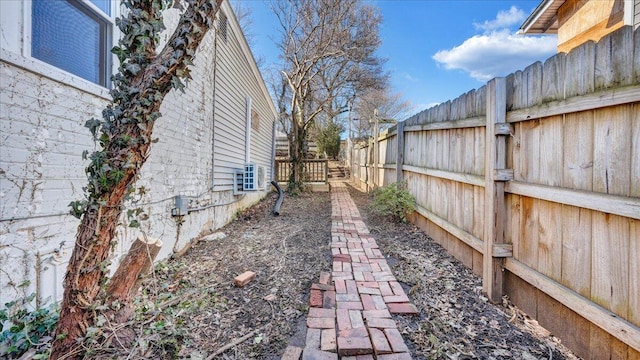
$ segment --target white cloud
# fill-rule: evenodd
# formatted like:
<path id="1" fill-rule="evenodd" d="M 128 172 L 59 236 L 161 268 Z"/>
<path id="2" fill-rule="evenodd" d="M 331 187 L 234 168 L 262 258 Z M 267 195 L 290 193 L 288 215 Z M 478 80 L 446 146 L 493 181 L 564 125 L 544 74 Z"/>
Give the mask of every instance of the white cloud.
<path id="1" fill-rule="evenodd" d="M 482 31 L 489 32 L 495 30 L 508 28 L 514 25 L 518 25 L 525 19 L 526 15 L 523 10 L 519 9 L 515 6 L 513 6 L 507 11 L 499 11 L 495 19 L 490 21 L 488 20 L 483 23 L 474 23 L 475 28 Z"/>
<path id="2" fill-rule="evenodd" d="M 446 69 L 458 69 L 466 72 L 472 77 L 480 81 L 487 81 L 497 76 L 505 76 L 512 72 L 522 69 L 538 60 L 544 60 L 556 53 L 557 39 L 552 36 L 531 36 L 515 35 L 508 27 L 519 23 L 524 17 L 524 13 L 515 7 L 511 7 L 510 11 L 502 11 L 497 14 L 496 19 L 479 24 L 474 24 L 479 30 L 484 30 L 483 34 L 474 36 L 466 40 L 461 44 L 448 49 L 438 51 L 432 58 Z"/>

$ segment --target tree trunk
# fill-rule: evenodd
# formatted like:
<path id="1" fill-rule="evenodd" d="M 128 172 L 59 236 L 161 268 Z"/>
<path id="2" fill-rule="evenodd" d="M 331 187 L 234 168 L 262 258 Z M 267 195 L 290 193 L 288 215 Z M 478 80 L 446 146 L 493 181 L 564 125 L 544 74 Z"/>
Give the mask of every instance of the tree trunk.
<path id="1" fill-rule="evenodd" d="M 111 167 L 108 174 L 117 179 L 113 184 L 97 193 L 88 192 L 88 206 L 84 209 L 76 237 L 76 241 L 64 281 L 64 292 L 59 320 L 56 329 L 56 338 L 51 349 L 51 358 L 82 359 L 85 349 L 82 345 L 88 327 L 95 326 L 96 314 L 95 308 L 103 303 L 109 264 L 109 256 L 114 240 L 115 231 L 120 221 L 126 197 L 148 155 L 151 143 L 153 126 L 164 97 L 175 85 L 176 78 L 184 76 L 188 64 L 192 63 L 193 55 L 212 24 L 215 15 L 221 4 L 221 0 L 193 0 L 182 14 L 175 32 L 171 36 L 162 50 L 156 54 L 155 47 L 146 52 L 149 61 L 145 68 L 132 75 L 123 74 L 122 78 L 133 76 L 118 82 L 125 84 L 125 89 L 113 89 L 112 94 L 132 94 L 127 98 L 120 97 L 116 105 L 123 112 L 114 120 L 107 120 L 108 127 L 101 129 L 105 144 L 100 152 L 103 158 L 109 160 Z M 148 12 L 157 11 L 151 1 L 136 2 L 132 5 Z M 123 137 L 139 140 L 124 146 L 116 140 Z M 131 296 L 131 291 L 122 290 L 121 296 Z"/>
<path id="2" fill-rule="evenodd" d="M 306 133 L 304 126 L 300 125 L 294 117 L 292 127 L 293 138 L 292 136 L 291 172 L 287 189 L 291 193 L 296 193 L 303 190 L 304 170 L 304 144 Z"/>
<path id="3" fill-rule="evenodd" d="M 56 329 L 56 337 L 63 335 L 63 339 L 54 342 L 51 354 L 51 359 L 57 359 L 63 356 L 68 359 L 81 359 L 83 350 L 81 344 L 87 328 L 94 324 L 94 312 L 92 308 L 98 304 L 98 297 L 107 278 L 108 262 L 112 241 L 122 211 L 120 206 L 105 206 L 86 211 L 80 224 L 73 253 L 70 260 L 64 282 L 65 291 L 61 307 L 61 311 Z M 114 192 L 109 205 L 120 202 L 124 199 L 126 184 L 121 184 Z"/>
<path id="4" fill-rule="evenodd" d="M 156 239 L 140 236 L 133 244 L 125 257 L 120 264 L 117 270 L 108 283 L 107 292 L 111 304 L 118 303 L 120 306 L 120 310 L 114 314 L 113 320 L 117 323 L 123 322 L 129 319 L 133 314 L 133 307 L 132 300 L 138 291 L 144 275 L 148 273 L 152 266 L 155 259 L 162 247 L 162 241 Z"/>

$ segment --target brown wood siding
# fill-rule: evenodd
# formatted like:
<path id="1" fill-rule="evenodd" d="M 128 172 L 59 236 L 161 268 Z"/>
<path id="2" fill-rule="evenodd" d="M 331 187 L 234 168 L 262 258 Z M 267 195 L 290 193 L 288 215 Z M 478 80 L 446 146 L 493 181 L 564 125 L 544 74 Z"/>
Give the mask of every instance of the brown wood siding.
<path id="1" fill-rule="evenodd" d="M 558 52 L 568 52 L 572 49 L 590 40 L 595 41 L 623 26 L 624 4 L 623 0 L 599 0 L 595 1 L 581 0 L 568 0 L 559 8 L 558 13 L 559 28 L 558 31 Z"/>

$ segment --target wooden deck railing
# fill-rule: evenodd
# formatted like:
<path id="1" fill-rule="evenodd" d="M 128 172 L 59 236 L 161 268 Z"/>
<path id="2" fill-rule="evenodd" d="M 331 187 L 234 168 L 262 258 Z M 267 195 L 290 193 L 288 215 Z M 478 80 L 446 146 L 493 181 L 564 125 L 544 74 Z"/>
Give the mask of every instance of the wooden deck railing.
<path id="1" fill-rule="evenodd" d="M 313 160 L 303 160 L 304 169 L 303 178 L 304 182 L 317 183 L 327 183 L 328 177 L 328 160 L 324 159 L 317 160 L 313 159 Z M 275 160 L 275 176 L 277 182 L 287 182 L 291 173 L 292 160 Z"/>

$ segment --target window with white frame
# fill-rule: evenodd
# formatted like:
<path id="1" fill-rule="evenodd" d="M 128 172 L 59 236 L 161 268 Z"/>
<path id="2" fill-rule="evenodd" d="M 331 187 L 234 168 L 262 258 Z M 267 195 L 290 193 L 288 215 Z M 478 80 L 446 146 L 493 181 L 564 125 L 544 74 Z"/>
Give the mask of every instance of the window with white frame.
<path id="1" fill-rule="evenodd" d="M 97 84 L 108 87 L 110 82 L 111 68 L 111 54 L 113 19 L 112 0 L 64 0 L 60 1 L 42 0 L 32 0 L 31 56 L 52 65 Z"/>

